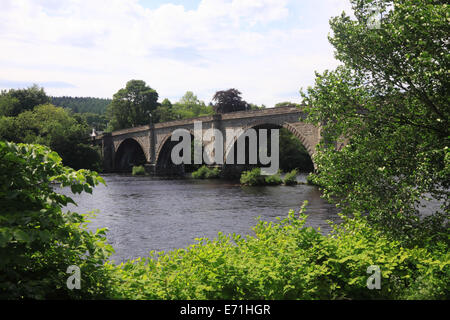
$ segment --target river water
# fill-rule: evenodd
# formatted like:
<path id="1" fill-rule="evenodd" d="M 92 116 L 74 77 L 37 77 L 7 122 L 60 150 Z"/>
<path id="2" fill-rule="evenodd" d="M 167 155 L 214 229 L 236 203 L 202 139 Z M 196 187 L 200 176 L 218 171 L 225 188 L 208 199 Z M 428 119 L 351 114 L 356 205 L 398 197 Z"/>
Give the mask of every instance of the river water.
<path id="1" fill-rule="evenodd" d="M 72 195 L 68 189 L 57 191 L 71 196 L 79 206 L 68 206 L 68 210 L 84 213 L 97 210 L 96 217 L 90 219 L 89 229 L 93 230 L 103 227 L 108 227 L 108 241 L 117 252 L 110 258 L 117 263 L 142 256 L 147 256 L 151 250 L 164 251 L 185 247 L 195 243 L 196 238 L 207 237 L 211 239 L 215 238 L 219 232 L 240 234 L 244 236 L 253 234 L 252 227 L 256 225 L 256 219 L 259 215 L 264 221 L 275 221 L 277 217 L 285 218 L 291 208 L 297 212 L 304 200 L 308 200 L 307 215 L 308 213 L 307 226 L 320 227 L 324 233 L 330 230 L 327 220 L 339 221 L 336 208 L 320 198 L 320 192 L 316 187 L 307 185 L 287 186 L 243 187 L 236 183 L 218 180 L 166 179 L 151 177 L 137 177 L 125 175 L 103 175 L 107 186 L 100 185 L 94 189 L 93 194 Z M 306 176 L 299 176 L 297 180 L 304 181 Z"/>

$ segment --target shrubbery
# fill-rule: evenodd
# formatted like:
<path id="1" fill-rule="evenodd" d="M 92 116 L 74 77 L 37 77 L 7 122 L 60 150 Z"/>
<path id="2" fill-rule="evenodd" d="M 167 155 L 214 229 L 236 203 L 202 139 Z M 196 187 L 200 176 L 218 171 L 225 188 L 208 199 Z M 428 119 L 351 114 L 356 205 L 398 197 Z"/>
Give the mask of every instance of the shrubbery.
<path id="1" fill-rule="evenodd" d="M 105 229 L 98 230 L 95 234 L 86 230 L 85 219 L 82 215 L 72 212 L 63 213 L 62 208 L 69 203 L 74 203 L 71 198 L 57 193 L 53 190 L 58 183 L 63 187 L 70 187 L 73 193 L 91 192 L 93 187 L 99 183 L 104 183 L 103 179 L 94 172 L 86 170 L 75 171 L 62 165 L 60 156 L 45 146 L 7 143 L 0 140 L 0 299 L 54 299 L 107 297 L 108 291 L 108 278 L 103 263 L 114 250 L 106 242 Z M 80 290 L 68 290 L 66 284 L 68 276 L 66 269 L 72 265 L 79 266 L 82 276 Z"/>
<path id="2" fill-rule="evenodd" d="M 363 217 L 348 219 L 340 226 L 334 225 L 332 235 L 325 236 L 311 227 L 305 227 L 306 216 L 301 213 L 298 218 L 292 210 L 286 219 L 274 223 L 260 221 L 254 229 L 256 235 L 243 238 L 238 235 L 218 235 L 216 240 L 200 239 L 198 243 L 187 248 L 159 254 L 152 253 L 150 258 L 139 259 L 118 266 L 108 265 L 116 281 L 114 298 L 139 299 L 378 299 L 449 299 L 450 277 L 448 247 L 442 243 L 430 248 L 407 248 L 388 238 L 381 232 L 371 229 Z M 373 265 L 381 267 L 381 290 L 369 290 L 366 285 L 368 277 L 367 268 Z"/>
<path id="3" fill-rule="evenodd" d="M 145 175 L 146 173 L 144 166 L 133 166 L 132 170 L 132 174 L 133 176 L 140 175 Z"/>
<path id="4" fill-rule="evenodd" d="M 221 173 L 220 169 L 216 167 L 214 168 L 208 168 L 208 167 L 204 165 L 197 170 L 192 173 L 192 177 L 195 179 L 212 179 L 219 178 Z"/>
<path id="5" fill-rule="evenodd" d="M 254 169 L 247 171 L 242 172 L 240 180 L 241 185 L 252 186 L 261 186 L 266 184 L 265 181 L 265 177 L 261 175 L 261 171 L 260 168 L 254 168 Z"/>
<path id="6" fill-rule="evenodd" d="M 287 185 L 297 185 L 297 177 L 298 173 L 297 169 L 295 169 L 285 175 L 284 180 L 284 184 Z"/>
<path id="7" fill-rule="evenodd" d="M 264 175 L 261 174 L 261 170 L 262 169 L 258 168 L 251 169 L 253 170 L 243 172 L 240 179 L 240 183 L 243 185 L 249 186 L 253 186 L 276 185 L 281 185 L 283 182 L 281 178 L 280 177 L 280 173 L 278 172 L 277 174 L 268 176 Z"/>
<path id="8" fill-rule="evenodd" d="M 331 235 L 322 235 L 319 231 L 305 225 L 306 218 L 303 208 L 298 218 L 292 210 L 286 219 L 275 222 L 259 222 L 254 229 L 255 236 L 219 235 L 215 240 L 201 239 L 194 246 L 165 253 L 152 253 L 149 258 L 141 258 L 117 266 L 110 262 L 103 264 L 114 250 L 106 243 L 105 228 L 94 233 L 85 230 L 86 218 L 74 212 L 63 213 L 62 208 L 73 200 L 54 191 L 52 183 L 70 186 L 73 193 L 91 192 L 92 187 L 103 181 L 97 174 L 86 170 L 75 171 L 62 166 L 60 156 L 43 146 L 0 142 L 0 299 L 65 299 L 69 298 L 162 299 L 362 299 L 373 298 L 396 299 L 449 299 L 450 278 L 448 242 L 429 242 L 420 246 L 408 247 L 398 241 L 394 241 L 385 233 L 370 227 L 365 218 L 358 215 L 351 219 L 345 217 L 342 225 L 334 225 Z M 67 266 L 75 265 L 81 268 L 81 290 L 70 290 L 66 288 Z M 372 265 L 380 266 L 382 278 L 380 290 L 370 290 L 366 288 L 367 268 Z"/>
<path id="9" fill-rule="evenodd" d="M 280 185 L 284 182 L 283 181 L 280 176 L 280 173 L 278 173 L 273 175 L 267 176 L 265 178 L 265 184 L 268 185 Z"/>

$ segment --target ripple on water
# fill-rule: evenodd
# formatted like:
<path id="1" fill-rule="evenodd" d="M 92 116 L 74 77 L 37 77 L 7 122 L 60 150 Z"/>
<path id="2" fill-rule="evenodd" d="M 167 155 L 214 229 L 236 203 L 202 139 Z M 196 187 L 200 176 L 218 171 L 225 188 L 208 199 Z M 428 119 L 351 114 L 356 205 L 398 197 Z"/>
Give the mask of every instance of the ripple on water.
<path id="1" fill-rule="evenodd" d="M 96 218 L 91 219 L 90 229 L 105 227 L 109 228 L 108 241 L 117 251 L 111 258 L 117 262 L 148 255 L 151 250 L 166 251 L 178 248 L 182 248 L 194 243 L 196 238 L 206 237 L 215 238 L 218 232 L 246 235 L 253 234 L 251 229 L 256 223 L 256 219 L 259 215 L 262 220 L 273 221 L 278 217 L 283 218 L 287 216 L 289 209 L 299 210 L 304 200 L 309 200 L 307 213 L 309 217 L 307 221 L 307 226 L 320 227 L 325 232 L 330 230 L 326 220 L 338 221 L 335 208 L 320 197 L 319 189 L 304 184 L 293 187 L 280 186 L 276 187 L 242 187 L 234 183 L 217 180 L 206 181 L 186 180 L 171 180 L 146 177 L 136 177 L 120 175 L 104 175 L 107 186 L 96 187 L 92 195 L 84 194 L 72 196 L 79 206 L 68 208 L 81 214 L 99 208 Z M 63 189 L 63 193 L 70 193 L 69 189 Z"/>

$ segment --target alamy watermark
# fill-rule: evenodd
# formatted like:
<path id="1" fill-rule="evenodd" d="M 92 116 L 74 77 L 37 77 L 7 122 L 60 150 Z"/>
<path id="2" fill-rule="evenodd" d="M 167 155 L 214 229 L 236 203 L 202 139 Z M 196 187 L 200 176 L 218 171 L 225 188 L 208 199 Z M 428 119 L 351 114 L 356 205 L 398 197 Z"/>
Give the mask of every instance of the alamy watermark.
<path id="1" fill-rule="evenodd" d="M 68 278 L 66 282 L 67 288 L 71 290 L 76 289 L 81 289 L 81 272 L 79 267 L 75 265 L 72 265 L 67 268 L 66 273 L 71 274 Z"/>
<path id="2" fill-rule="evenodd" d="M 368 289 L 370 290 L 377 289 L 381 289 L 381 271 L 379 266 L 375 265 L 372 265 L 367 268 L 367 274 L 371 274 L 370 275 L 367 280 L 366 284 Z"/>
<path id="3" fill-rule="evenodd" d="M 258 130 L 251 128 L 244 132 L 240 129 L 226 129 L 226 139 L 224 139 L 222 132 L 215 128 L 210 128 L 204 131 L 202 122 L 196 121 L 194 124 L 194 159 L 192 159 L 191 150 L 191 132 L 186 129 L 176 129 L 172 134 L 171 141 L 180 142 L 172 148 L 171 159 L 175 165 L 186 164 L 205 164 L 209 165 L 216 164 L 221 165 L 226 164 L 258 164 L 258 160 L 261 165 L 267 165 L 270 167 L 261 167 L 261 174 L 266 175 L 272 175 L 277 173 L 279 169 L 279 129 L 260 129 Z M 232 142 L 229 150 L 225 150 L 224 145 L 224 141 Z M 248 163 L 246 163 L 246 139 L 248 139 Z M 270 131 L 270 156 L 269 153 L 269 146 L 268 139 Z M 234 143 L 236 143 L 236 163 L 235 162 L 235 156 Z"/>

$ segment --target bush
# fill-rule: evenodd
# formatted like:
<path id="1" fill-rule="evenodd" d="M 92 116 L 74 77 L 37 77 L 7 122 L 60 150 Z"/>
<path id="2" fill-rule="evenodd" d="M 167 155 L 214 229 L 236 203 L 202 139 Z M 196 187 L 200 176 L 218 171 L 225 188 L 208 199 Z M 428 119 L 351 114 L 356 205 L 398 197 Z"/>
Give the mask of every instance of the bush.
<path id="1" fill-rule="evenodd" d="M 267 176 L 265 178 L 265 184 L 268 185 L 281 185 L 283 182 L 280 176 L 280 173 L 276 173 L 278 174 Z"/>
<path id="2" fill-rule="evenodd" d="M 333 232 L 326 236 L 311 227 L 305 227 L 306 217 L 301 210 L 299 218 L 292 210 L 287 218 L 276 223 L 259 221 L 254 230 L 255 236 L 224 235 L 220 233 L 215 240 L 199 239 L 198 243 L 187 248 L 159 254 L 152 252 L 151 257 L 128 262 L 120 266 L 108 265 L 116 282 L 115 298 L 138 299 L 244 299 L 248 300 L 271 299 L 448 299 L 450 278 L 448 245 L 441 243 L 430 248 L 408 248 L 390 239 L 383 233 L 369 227 L 366 219 L 360 216 L 346 220 L 341 226 L 333 225 Z M 366 287 L 368 276 L 367 268 L 375 264 L 381 268 L 381 290 L 370 290 Z"/>
<path id="3" fill-rule="evenodd" d="M 132 171 L 132 175 L 134 176 L 138 176 L 136 175 L 142 176 L 146 174 L 146 172 L 144 166 L 140 165 L 142 166 L 133 166 Z"/>
<path id="4" fill-rule="evenodd" d="M 211 169 L 204 165 L 197 170 L 192 173 L 192 177 L 195 179 L 214 179 L 219 178 L 221 173 L 220 169 L 216 167 Z"/>
<path id="5" fill-rule="evenodd" d="M 258 168 L 251 169 L 253 170 L 243 172 L 240 179 L 240 183 L 243 185 L 250 186 L 255 186 L 274 185 L 278 185 L 282 184 L 282 180 L 280 177 L 280 173 L 278 173 L 274 175 L 269 176 L 263 175 L 261 174 L 261 170 L 262 169 Z"/>
<path id="6" fill-rule="evenodd" d="M 240 179 L 240 183 L 243 185 L 250 186 L 261 186 L 266 184 L 265 179 L 265 177 L 261 175 L 261 171 L 260 168 L 255 168 L 251 170 L 243 172 Z"/>
<path id="7" fill-rule="evenodd" d="M 297 177 L 298 173 L 297 169 L 295 169 L 285 175 L 284 180 L 284 184 L 287 185 L 297 185 Z"/>
<path id="8" fill-rule="evenodd" d="M 62 165 L 61 158 L 45 146 L 7 143 L 0 140 L 0 299 L 41 299 L 98 298 L 107 297 L 109 278 L 103 264 L 114 250 L 106 242 L 105 229 L 99 229 L 95 234 L 86 230 L 86 220 L 82 215 L 72 212 L 63 213 L 62 208 L 69 203 L 75 203 L 71 198 L 57 193 L 53 190 L 56 184 L 71 188 L 73 193 L 92 192 L 92 187 L 105 181 L 96 173 L 85 170 L 75 171 Z M 81 273 L 81 290 L 71 290 L 67 288 L 66 281 L 70 275 L 65 272 L 70 265 L 79 266 Z"/>
<path id="9" fill-rule="evenodd" d="M 310 185 L 316 186 L 320 186 L 317 182 L 317 177 L 314 173 L 310 173 L 306 178 L 307 184 Z"/>

